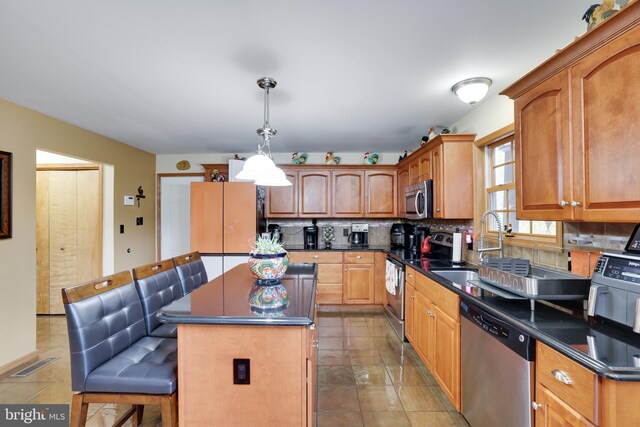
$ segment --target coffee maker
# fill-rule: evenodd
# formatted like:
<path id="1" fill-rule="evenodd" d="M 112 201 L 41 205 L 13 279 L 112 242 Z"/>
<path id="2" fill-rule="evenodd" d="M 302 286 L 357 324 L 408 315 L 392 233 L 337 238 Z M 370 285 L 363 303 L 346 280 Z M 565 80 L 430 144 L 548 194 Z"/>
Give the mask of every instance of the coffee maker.
<path id="1" fill-rule="evenodd" d="M 348 237 L 348 241 L 352 246 L 356 246 L 363 247 L 368 246 L 368 224 L 360 223 L 353 223 L 352 226 L 352 230 Z"/>
<path id="2" fill-rule="evenodd" d="M 423 241 L 426 237 L 430 235 L 430 228 L 427 226 L 415 226 L 413 230 L 412 234 L 409 235 L 408 246 L 408 251 L 411 255 L 413 259 L 417 259 L 421 257 L 421 248 Z"/>
<path id="3" fill-rule="evenodd" d="M 394 223 L 391 228 L 390 233 L 390 243 L 392 249 L 404 249 L 405 245 L 406 225 L 401 223 Z"/>
<path id="4" fill-rule="evenodd" d="M 314 219 L 311 226 L 307 226 L 303 227 L 304 241 L 304 249 L 318 249 L 318 227 L 316 224 L 316 220 Z"/>
<path id="5" fill-rule="evenodd" d="M 283 237 L 281 227 L 277 224 L 269 224 L 267 228 L 268 233 L 269 232 L 271 239 L 277 240 L 278 241 L 282 243 L 283 241 Z"/>

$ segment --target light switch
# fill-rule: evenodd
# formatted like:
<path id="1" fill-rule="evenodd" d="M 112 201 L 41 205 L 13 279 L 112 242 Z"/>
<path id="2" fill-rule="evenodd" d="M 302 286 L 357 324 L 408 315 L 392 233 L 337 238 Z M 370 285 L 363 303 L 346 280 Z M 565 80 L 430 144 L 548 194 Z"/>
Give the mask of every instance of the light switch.
<path id="1" fill-rule="evenodd" d="M 134 202 L 135 200 L 134 196 L 126 196 L 125 194 L 124 199 L 124 205 L 127 206 L 134 206 Z"/>

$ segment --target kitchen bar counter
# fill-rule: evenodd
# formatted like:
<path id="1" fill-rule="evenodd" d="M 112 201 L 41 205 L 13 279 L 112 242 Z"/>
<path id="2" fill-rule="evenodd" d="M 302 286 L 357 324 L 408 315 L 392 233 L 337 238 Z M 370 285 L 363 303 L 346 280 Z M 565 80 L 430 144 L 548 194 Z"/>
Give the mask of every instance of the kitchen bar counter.
<path id="1" fill-rule="evenodd" d="M 241 264 L 160 310 L 157 316 L 162 323 L 185 324 L 251 325 L 276 326 L 308 326 L 313 324 L 316 288 L 316 266 L 312 264 L 291 264 L 281 281 L 288 294 L 289 303 L 287 307 L 281 310 L 262 311 L 252 308 L 249 303 L 250 292 L 257 290 L 256 281 L 246 264 Z"/>
<path id="2" fill-rule="evenodd" d="M 392 258 L 414 269 L 459 295 L 464 300 L 472 302 L 499 318 L 522 330 L 538 340 L 602 376 L 619 381 L 640 381 L 640 335 L 634 333 L 628 328 L 622 327 L 603 320 L 590 318 L 586 320 L 582 317 L 573 315 L 540 302 L 536 302 L 536 310 L 531 312 L 529 300 L 509 300 L 471 286 L 460 286 L 430 271 L 432 270 L 451 269 L 477 269 L 473 264 L 455 265 L 448 261 L 432 260 L 425 262 L 413 259 L 413 255 L 400 250 L 394 250 L 387 246 L 372 246 L 366 247 L 336 247 L 329 250 L 346 251 L 383 251 Z M 291 250 L 305 250 L 301 247 L 286 247 Z M 580 306 L 576 305 L 574 309 L 580 310 Z"/>

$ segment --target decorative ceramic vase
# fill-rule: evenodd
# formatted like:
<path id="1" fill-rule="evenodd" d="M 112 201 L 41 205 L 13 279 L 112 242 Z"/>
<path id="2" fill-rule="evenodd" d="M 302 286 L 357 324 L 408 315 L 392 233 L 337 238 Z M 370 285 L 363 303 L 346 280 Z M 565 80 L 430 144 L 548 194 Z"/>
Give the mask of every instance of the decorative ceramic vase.
<path id="1" fill-rule="evenodd" d="M 252 288 L 249 295 L 249 303 L 254 312 L 272 311 L 285 308 L 289 305 L 289 300 L 287 291 L 280 281 L 277 281 L 277 284 L 267 285 L 263 285 L 258 281 Z"/>
<path id="2" fill-rule="evenodd" d="M 250 270 L 256 278 L 264 280 L 276 280 L 281 278 L 285 273 L 289 264 L 288 254 L 286 253 L 274 254 L 251 254 L 248 262 Z"/>

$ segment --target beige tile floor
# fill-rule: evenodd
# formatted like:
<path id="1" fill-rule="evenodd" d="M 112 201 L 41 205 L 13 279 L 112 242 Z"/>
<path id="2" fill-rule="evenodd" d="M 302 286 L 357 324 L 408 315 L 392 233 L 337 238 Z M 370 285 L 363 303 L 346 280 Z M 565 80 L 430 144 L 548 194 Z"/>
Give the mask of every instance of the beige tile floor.
<path id="1" fill-rule="evenodd" d="M 361 426 L 369 427 L 438 426 L 468 426 L 463 417 L 457 414 L 411 346 L 400 341 L 391 329 L 384 315 L 378 311 L 346 310 L 320 313 L 319 318 L 318 427 Z M 37 316 L 37 347 L 41 357 L 60 357 L 56 361 L 25 378 L 0 377 L 0 403 L 11 404 L 18 403 L 70 404 L 71 396 L 68 341 L 65 316 Z M 120 405 L 90 405 L 87 427 L 110 426 L 128 407 Z M 145 408 L 144 425 L 155 426 L 161 423 L 159 407 L 149 406 Z"/>
<path id="2" fill-rule="evenodd" d="M 384 315 L 378 310 L 356 310 L 345 308 L 341 310 L 319 312 L 318 407 L 318 427 L 360 426 L 367 427 L 412 427 L 468 426 L 464 418 L 456 412 L 410 344 L 401 342 L 389 325 Z"/>

